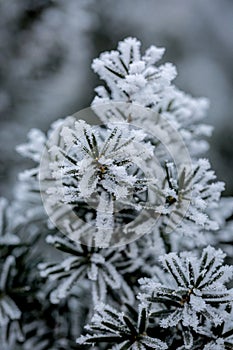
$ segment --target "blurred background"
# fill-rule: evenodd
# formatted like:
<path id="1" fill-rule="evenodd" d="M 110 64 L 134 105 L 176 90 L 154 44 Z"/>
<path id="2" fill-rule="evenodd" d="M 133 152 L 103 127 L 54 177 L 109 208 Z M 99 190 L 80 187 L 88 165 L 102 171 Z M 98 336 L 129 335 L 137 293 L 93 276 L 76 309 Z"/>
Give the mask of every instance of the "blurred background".
<path id="1" fill-rule="evenodd" d="M 0 0 L 0 195 L 12 198 L 12 188 L 17 178 L 17 173 L 28 165 L 27 161 L 18 156 L 14 149 L 16 145 L 25 142 L 29 130 L 33 127 L 46 131 L 54 120 L 71 114 L 90 105 L 94 95 L 93 88 L 101 83 L 90 68 L 93 57 L 97 57 L 101 51 L 115 49 L 118 41 L 128 36 L 135 36 L 143 42 L 142 51 L 152 44 L 167 48 L 164 60 L 172 62 L 177 66 L 178 74 L 175 83 L 179 88 L 197 97 L 202 96 L 209 97 L 211 104 L 206 122 L 215 126 L 208 156 L 219 178 L 226 182 L 226 195 L 233 195 L 233 44 L 233 0 L 227 0 L 106 0 Z"/>

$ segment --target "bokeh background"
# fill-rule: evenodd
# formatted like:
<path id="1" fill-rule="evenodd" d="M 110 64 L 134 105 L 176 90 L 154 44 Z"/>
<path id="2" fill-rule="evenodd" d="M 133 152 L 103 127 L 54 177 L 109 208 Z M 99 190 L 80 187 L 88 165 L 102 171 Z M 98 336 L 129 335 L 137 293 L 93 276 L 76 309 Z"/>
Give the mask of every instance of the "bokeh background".
<path id="1" fill-rule="evenodd" d="M 233 163 L 233 0 L 91 0 L 0 0 L 0 180 L 0 194 L 11 199 L 14 184 L 17 179 L 17 173 L 29 164 L 15 152 L 15 146 L 25 141 L 29 130 L 34 127 L 46 131 L 52 121 L 73 113 L 88 106 L 94 97 L 94 87 L 100 83 L 91 69 L 92 59 L 98 56 L 100 52 L 116 48 L 117 42 L 127 36 L 135 36 L 143 42 L 142 50 L 153 44 L 166 47 L 165 61 L 173 62 L 177 66 L 178 76 L 175 82 L 178 87 L 197 97 L 202 96 L 208 97 L 211 103 L 207 122 L 215 127 L 208 155 L 219 178 L 227 183 L 225 195 L 233 195 L 233 179 L 232 175 Z"/>

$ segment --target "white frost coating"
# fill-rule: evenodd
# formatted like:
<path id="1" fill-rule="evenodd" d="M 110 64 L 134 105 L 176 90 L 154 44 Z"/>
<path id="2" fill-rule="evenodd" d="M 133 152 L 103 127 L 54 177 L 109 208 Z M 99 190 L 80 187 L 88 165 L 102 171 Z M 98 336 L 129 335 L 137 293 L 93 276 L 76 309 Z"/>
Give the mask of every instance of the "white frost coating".
<path id="1" fill-rule="evenodd" d="M 103 342 L 105 336 L 111 336 L 119 338 L 115 345 L 111 348 L 112 350 L 121 349 L 126 345 L 130 345 L 130 349 L 135 350 L 145 350 L 149 347 L 159 350 L 164 350 L 168 348 L 165 342 L 161 341 L 160 339 L 148 336 L 144 331 L 144 329 L 140 329 L 139 326 L 141 322 L 142 315 L 139 311 L 138 315 L 138 321 L 134 320 L 134 321 L 127 315 L 123 312 L 119 311 L 107 304 L 102 303 L 98 303 L 95 307 L 95 313 L 91 320 L 91 323 L 84 328 L 91 334 L 84 337 L 82 336 L 76 340 L 78 344 L 92 344 L 92 338 L 99 337 L 103 338 Z M 132 333 L 132 329 L 130 328 L 128 323 L 130 323 L 135 330 L 136 334 Z M 104 335 L 105 332 L 107 335 Z M 122 335 L 123 332 L 124 338 Z"/>
<path id="2" fill-rule="evenodd" d="M 31 159 L 39 164 L 46 141 L 46 135 L 41 131 L 37 129 L 31 129 L 29 133 L 28 134 L 28 143 L 17 146 L 16 149 L 18 153 L 25 157 L 31 158 Z"/>
<path id="3" fill-rule="evenodd" d="M 156 211 L 162 214 L 169 214 L 167 217 L 162 215 L 160 219 L 168 228 L 174 229 L 178 232 L 185 232 L 189 226 L 191 221 L 196 224 L 196 229 L 199 226 L 207 230 L 218 230 L 218 222 L 208 215 L 207 209 L 218 207 L 221 194 L 225 186 L 223 182 L 213 182 L 216 177 L 213 171 L 211 170 L 209 162 L 207 159 L 200 159 L 193 163 L 192 169 L 188 173 L 184 165 L 179 177 L 177 176 L 175 169 L 175 165 L 171 163 L 167 163 L 167 177 L 163 184 L 160 183 L 158 189 L 163 186 L 161 193 L 167 204 L 168 205 L 162 206 L 160 211 L 157 207 Z M 183 204 L 189 201 L 189 205 L 185 208 Z"/>
<path id="4" fill-rule="evenodd" d="M 160 320 L 160 325 L 165 328 L 176 326 L 180 321 L 186 327 L 190 327 L 197 331 L 201 321 L 201 315 L 216 326 L 223 323 L 224 311 L 217 306 L 228 304 L 232 303 L 233 290 L 227 290 L 224 284 L 233 277 L 233 266 L 223 266 L 223 259 L 225 255 L 221 250 L 216 250 L 209 246 L 203 250 L 200 260 L 190 253 L 183 252 L 179 257 L 177 253 L 171 253 L 161 256 L 160 261 L 167 274 L 167 279 L 163 279 L 164 270 L 156 270 L 156 276 L 152 279 L 141 279 L 140 282 L 143 293 L 139 297 L 143 302 L 156 297 L 161 303 L 166 305 L 166 301 L 173 300 L 178 306 L 167 316 Z"/>
<path id="5" fill-rule="evenodd" d="M 27 171 L 21 176 L 16 198 L 12 207 L 8 207 L 5 200 L 0 200 L 0 268 L 0 342 L 3 328 L 15 324 L 21 315 L 18 305 L 18 293 L 25 292 L 25 300 L 43 304 L 37 319 L 31 322 L 31 315 L 25 329 L 25 349 L 68 348 L 75 338 L 78 314 L 83 325 L 85 314 L 90 322 L 86 327 L 86 336 L 78 339 L 79 343 L 99 349 L 104 341 L 112 349 L 130 348 L 134 350 L 177 348 L 197 350 L 228 349 L 233 345 L 232 326 L 233 314 L 231 308 L 233 291 L 227 283 L 232 279 L 233 267 L 224 264 L 224 259 L 232 257 L 232 200 L 219 202 L 223 184 L 217 181 L 208 160 L 196 157 L 208 146 L 203 137 L 210 135 L 212 129 L 202 123 L 209 103 L 204 99 L 195 99 L 178 90 L 171 82 L 177 72 L 171 64 L 155 66 L 156 61 L 161 58 L 164 50 L 153 47 L 147 50 L 145 55 L 141 57 L 139 41 L 130 38 L 119 44 L 118 51 L 103 54 L 94 64 L 107 83 L 109 89 L 97 88 L 99 96 L 95 101 L 95 108 L 108 101 L 101 110 L 104 125 L 90 125 L 81 120 L 75 123 L 75 116 L 56 122 L 49 132 L 47 145 L 52 164 L 46 168 L 43 179 L 50 183 L 51 177 L 56 181 L 48 188 L 44 182 L 41 191 L 50 195 L 50 205 L 55 209 L 51 217 L 63 222 L 67 236 L 62 236 L 55 227 L 46 241 L 63 252 L 64 256 L 58 255 L 58 262 L 47 261 L 39 264 L 40 277 L 35 273 L 34 264 L 40 259 L 35 253 L 36 236 L 33 231 L 38 229 L 40 235 L 47 231 L 46 216 L 41 213 L 42 206 L 39 201 L 38 168 Z M 173 153 L 168 154 L 176 145 L 177 138 L 173 135 L 180 135 L 188 146 L 193 161 L 189 168 L 181 156 L 174 160 Z M 22 148 L 22 152 L 38 160 L 36 141 Z M 111 247 L 114 227 L 120 238 L 121 247 Z M 42 318 L 44 311 L 50 313 L 53 329 Z M 13 243 L 8 234 L 18 234 L 21 240 Z M 43 142 L 44 136 L 40 137 L 40 133 L 31 133 L 31 138 L 38 136 L 38 142 Z M 125 239 L 133 233 L 134 242 L 127 245 Z M 94 312 L 94 317 L 90 305 L 101 303 Z M 125 101 L 123 109 L 113 101 Z M 67 215 L 67 207 L 71 208 L 74 218 Z M 85 244 L 76 243 L 81 237 L 85 237 Z M 16 333 L 15 328 L 9 328 L 8 334 Z M 214 244 L 201 250 L 200 245 Z M 35 285 L 35 295 L 28 288 Z M 25 272 L 21 264 L 21 256 L 25 264 Z M 33 240 L 24 244 L 25 237 Z M 171 233 L 165 229 L 169 226 L 173 228 Z M 68 205 L 59 207 L 60 202 Z M 185 201 L 189 204 L 185 211 Z M 157 138 L 152 137 L 155 130 Z M 23 308 L 27 320 L 27 311 Z"/>
<path id="6" fill-rule="evenodd" d="M 94 100 L 93 104 L 105 103 L 109 101 L 130 101 L 149 108 L 165 117 L 170 122 L 179 130 L 192 154 L 200 154 L 206 151 L 208 147 L 208 143 L 200 139 L 206 136 L 210 136 L 212 128 L 199 122 L 205 117 L 209 104 L 206 98 L 194 98 L 177 89 L 171 82 L 176 76 L 176 69 L 172 64 L 168 63 L 157 67 L 155 64 L 161 59 L 164 53 L 164 48 L 159 48 L 152 46 L 146 50 L 145 55 L 141 56 L 140 51 L 140 42 L 133 38 L 128 38 L 118 44 L 117 51 L 113 51 L 101 54 L 99 58 L 94 60 L 92 67 L 108 85 L 110 93 L 102 86 L 96 88 L 97 95 Z M 106 119 L 106 115 L 101 117 L 104 122 Z M 107 115 L 110 121 L 113 118 L 109 115 Z M 146 123 L 142 118 L 141 122 Z"/>

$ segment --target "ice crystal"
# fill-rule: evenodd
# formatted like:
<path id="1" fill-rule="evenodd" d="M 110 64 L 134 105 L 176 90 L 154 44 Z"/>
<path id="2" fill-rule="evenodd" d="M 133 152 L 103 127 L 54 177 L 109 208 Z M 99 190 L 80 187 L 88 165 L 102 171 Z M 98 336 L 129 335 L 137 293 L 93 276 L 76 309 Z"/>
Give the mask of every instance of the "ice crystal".
<path id="1" fill-rule="evenodd" d="M 127 314 L 120 312 L 108 305 L 98 304 L 95 309 L 96 311 L 89 325 L 86 328 L 90 335 L 82 336 L 77 340 L 78 344 L 85 344 L 100 343 L 102 342 L 110 344 L 117 344 L 110 348 L 113 350 L 128 349 L 134 350 L 143 349 L 151 349 L 164 350 L 168 348 L 166 343 L 155 337 L 147 336 L 148 316 L 146 308 L 140 308 L 137 316 L 137 320 L 132 320 Z"/>
<path id="2" fill-rule="evenodd" d="M 107 84 L 99 87 L 91 109 L 99 119 L 97 125 L 91 125 L 75 115 L 54 122 L 47 134 L 35 129 L 29 131 L 28 142 L 18 147 L 16 151 L 36 162 L 35 167 L 20 174 L 14 193 L 14 199 L 10 206 L 5 199 L 0 199 L 0 339 L 3 350 L 34 348 L 40 350 L 90 348 L 108 350 L 126 349 L 229 350 L 233 345 L 233 318 L 231 281 L 233 268 L 223 263 L 230 263 L 232 256 L 232 199 L 220 199 L 224 186 L 222 182 L 218 182 L 208 160 L 197 157 L 209 146 L 204 138 L 211 135 L 211 128 L 202 123 L 209 102 L 205 99 L 192 97 L 177 89 L 172 82 L 176 75 L 175 67 L 168 63 L 157 65 L 165 50 L 152 45 L 143 55 L 140 51 L 140 42 L 132 37 L 119 43 L 117 50 L 101 54 L 93 63 L 93 68 Z M 48 224 L 43 203 L 52 223 Z M 52 252 L 51 245 L 58 249 Z"/>
<path id="3" fill-rule="evenodd" d="M 161 304 L 162 309 L 166 310 L 165 316 L 160 321 L 160 325 L 165 328 L 175 326 L 180 323 L 185 327 L 190 327 L 197 331 L 201 321 L 201 316 L 209 320 L 216 326 L 221 324 L 224 319 L 224 310 L 219 307 L 222 304 L 228 304 L 232 302 L 232 290 L 228 290 L 225 285 L 232 277 L 233 270 L 232 266 L 223 265 L 223 260 L 226 254 L 209 246 L 203 250 L 200 260 L 190 253 L 182 252 L 179 257 L 176 253 L 171 253 L 161 256 L 160 260 L 162 265 L 166 272 L 165 277 L 163 270 L 157 271 L 157 275 L 152 279 L 142 279 L 141 284 L 142 290 L 146 292 L 140 296 L 149 303 L 156 303 Z M 163 281 L 159 280 L 162 275 Z"/>

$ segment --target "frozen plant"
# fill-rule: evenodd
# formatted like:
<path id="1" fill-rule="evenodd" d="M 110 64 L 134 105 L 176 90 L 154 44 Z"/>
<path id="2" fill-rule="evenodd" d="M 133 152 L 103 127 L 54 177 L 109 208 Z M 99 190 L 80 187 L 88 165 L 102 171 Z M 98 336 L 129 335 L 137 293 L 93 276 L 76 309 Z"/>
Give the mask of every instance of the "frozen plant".
<path id="1" fill-rule="evenodd" d="M 204 99 L 195 99 L 178 90 L 172 82 L 177 71 L 171 64 L 157 65 L 165 50 L 151 46 L 143 56 L 140 51 L 140 42 L 132 37 L 120 42 L 117 50 L 102 54 L 93 62 L 93 68 L 105 82 L 105 86 L 99 87 L 91 108 L 103 124 L 93 125 L 73 116 L 59 120 L 52 125 L 47 135 L 35 129 L 30 132 L 27 143 L 16 148 L 20 154 L 33 159 L 36 167 L 20 174 L 13 203 L 8 207 L 4 199 L 0 201 L 1 216 L 0 229 L 1 261 L 0 326 L 5 350 L 34 348 L 40 350 L 54 349 L 143 350 L 155 349 L 160 350 L 228 350 L 233 349 L 232 269 L 232 199 L 220 199 L 225 185 L 217 180 L 208 160 L 202 156 L 207 144 L 205 137 L 210 135 L 211 128 L 202 123 L 208 102 Z M 47 220 L 40 194 L 51 219 Z M 21 292 L 28 309 L 22 303 Z"/>
<path id="2" fill-rule="evenodd" d="M 105 342 L 110 343 L 119 344 L 111 347 L 111 350 L 130 349 L 134 350 L 141 349 L 152 349 L 163 350 L 167 349 L 167 345 L 159 339 L 154 337 L 150 337 L 147 333 L 148 321 L 148 316 L 146 307 L 141 306 L 137 316 L 137 311 L 134 310 L 134 319 L 136 315 L 136 319 L 132 320 L 128 315 L 123 312 L 119 312 L 108 305 L 100 304 L 95 307 L 96 311 L 91 321 L 92 323 L 85 327 L 92 335 L 82 336 L 76 341 L 80 344 L 88 344 Z"/>
<path id="3" fill-rule="evenodd" d="M 122 302 L 134 303 L 134 295 L 124 278 L 125 272 L 132 273 L 138 269 L 140 263 L 142 262 L 136 254 L 138 261 L 134 261 L 128 253 L 127 255 L 127 249 L 115 251 L 114 249 L 105 249 L 103 250 L 90 246 L 75 244 L 66 237 L 55 236 L 47 236 L 47 242 L 63 252 L 69 253 L 70 256 L 66 258 L 61 262 L 57 263 L 43 263 L 39 265 L 41 276 L 55 282 L 50 294 L 50 299 L 52 303 L 56 304 L 69 295 L 72 289 L 79 284 L 85 284 L 85 280 L 91 286 L 93 303 L 106 300 L 107 294 L 116 293 L 121 289 Z"/>
<path id="4" fill-rule="evenodd" d="M 225 256 L 221 250 L 216 250 L 209 246 L 203 250 L 200 260 L 189 253 L 182 252 L 179 258 L 176 253 L 170 253 L 161 257 L 160 259 L 163 269 L 156 271 L 158 275 L 151 279 L 144 279 L 140 280 L 141 287 L 144 292 L 140 297 L 150 304 L 154 302 L 165 306 L 156 313 L 157 318 L 161 315 L 160 325 L 165 328 L 175 326 L 180 323 L 185 327 L 191 327 L 197 332 L 200 325 L 200 318 L 206 318 L 217 326 L 223 322 L 224 316 L 224 310 L 218 307 L 222 304 L 228 304 L 232 301 L 233 295 L 233 290 L 228 290 L 225 285 L 233 275 L 233 266 L 222 266 L 223 260 Z M 162 311 L 165 310 L 165 315 Z"/>
<path id="5" fill-rule="evenodd" d="M 103 86 L 96 87 L 96 91 L 97 95 L 93 101 L 94 105 L 111 101 L 117 101 L 134 102 L 142 106 L 148 107 L 165 117 L 169 122 L 177 128 L 186 142 L 186 146 L 189 147 L 191 153 L 197 154 L 206 150 L 207 144 L 203 137 L 211 135 L 211 127 L 207 125 L 200 123 L 205 116 L 208 105 L 208 100 L 203 98 L 195 99 L 179 90 L 172 82 L 176 76 L 176 69 L 172 64 L 168 63 L 158 66 L 157 63 L 162 57 L 164 53 L 165 49 L 152 46 L 142 56 L 140 50 L 141 43 L 134 38 L 128 38 L 118 44 L 118 50 L 101 54 L 99 58 L 94 60 L 92 67 L 106 83 L 107 89 Z M 148 128 L 147 121 L 140 120 L 145 123 Z M 106 117 L 101 119 L 106 122 Z"/>

